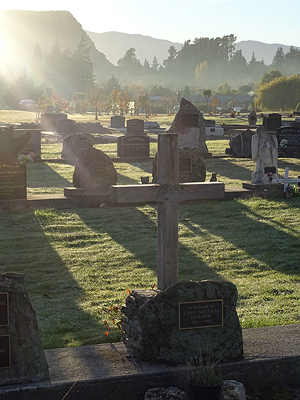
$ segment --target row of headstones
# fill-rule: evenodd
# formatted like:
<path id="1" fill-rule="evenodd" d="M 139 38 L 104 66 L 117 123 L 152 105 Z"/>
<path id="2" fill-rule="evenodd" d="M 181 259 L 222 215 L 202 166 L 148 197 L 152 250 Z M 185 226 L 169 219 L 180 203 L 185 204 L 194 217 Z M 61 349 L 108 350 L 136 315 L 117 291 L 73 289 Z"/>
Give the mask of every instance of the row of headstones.
<path id="1" fill-rule="evenodd" d="M 300 119 L 290 122 L 283 122 L 280 114 L 274 113 L 263 118 L 263 127 L 271 134 L 275 134 L 278 142 L 278 157 L 300 157 Z M 248 129 L 231 138 L 229 144 L 231 148 L 226 150 L 226 153 L 231 154 L 234 156 L 239 157 L 251 158 L 252 148 L 251 150 L 252 137 L 254 134 L 253 130 Z"/>

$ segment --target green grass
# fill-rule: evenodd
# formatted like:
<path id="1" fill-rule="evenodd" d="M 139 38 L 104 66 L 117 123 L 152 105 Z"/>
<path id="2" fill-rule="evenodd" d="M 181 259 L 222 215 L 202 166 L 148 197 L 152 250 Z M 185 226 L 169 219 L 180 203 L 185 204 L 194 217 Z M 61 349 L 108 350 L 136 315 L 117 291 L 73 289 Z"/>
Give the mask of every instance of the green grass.
<path id="1" fill-rule="evenodd" d="M 156 282 L 156 233 L 157 215 L 155 206 L 146 205 L 138 207 L 108 207 L 59 210 L 52 209 L 0 211 L 0 272 L 12 271 L 25 274 L 28 292 L 37 316 L 44 348 L 58 348 L 116 341 L 120 340 L 120 333 L 109 320 L 109 337 L 105 335 L 106 328 L 103 322 L 108 317 L 106 312 L 111 305 L 124 303 L 128 289 L 150 289 Z M 300 266 L 298 253 L 300 233 L 300 197 L 288 199 L 280 198 L 270 200 L 259 198 L 221 202 L 181 205 L 179 215 L 179 250 L 180 280 L 199 280 L 206 279 L 229 280 L 237 286 L 239 296 L 237 310 L 243 328 L 300 323 Z M 58 161 L 28 164 L 28 193 L 63 193 L 63 187 L 72 186 L 73 166 L 62 163 Z M 255 163 L 247 159 L 235 159 L 227 156 L 205 160 L 208 180 L 211 173 L 217 171 L 219 181 L 225 182 L 226 186 L 240 186 L 242 182 L 249 181 Z M 151 163 L 116 163 L 119 184 L 137 183 L 143 175 L 151 175 Z M 285 166 L 289 166 L 291 177 L 300 175 L 300 159 L 279 159 L 279 169 L 282 174 Z M 42 158 L 60 159 L 61 144 L 42 144 Z M 208 140 L 208 149 L 214 154 L 224 154 L 229 140 Z M 116 144 L 98 146 L 113 157 L 116 153 Z M 153 143 L 151 149 L 153 155 L 156 149 Z"/>

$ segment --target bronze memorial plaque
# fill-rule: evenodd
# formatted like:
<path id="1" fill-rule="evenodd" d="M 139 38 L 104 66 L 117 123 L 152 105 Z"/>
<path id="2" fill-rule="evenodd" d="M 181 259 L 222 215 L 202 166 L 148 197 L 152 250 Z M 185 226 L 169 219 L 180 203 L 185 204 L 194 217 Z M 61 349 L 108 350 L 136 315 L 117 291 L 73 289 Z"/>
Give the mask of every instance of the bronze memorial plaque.
<path id="1" fill-rule="evenodd" d="M 8 326 L 9 324 L 9 297 L 7 292 L 3 292 L 1 293 L 0 294 L 0 326 Z"/>
<path id="2" fill-rule="evenodd" d="M 183 303 L 179 303 L 179 330 L 188 329 L 192 329 L 209 328 L 223 326 L 223 299 L 218 299 L 214 300 L 209 300 L 190 302 Z"/>
<path id="3" fill-rule="evenodd" d="M 182 173 L 188 172 L 192 172 L 192 159 L 189 157 L 181 157 L 183 158 L 179 158 L 179 172 Z"/>
<path id="4" fill-rule="evenodd" d="M 11 367 L 11 363 L 10 358 L 11 360 L 10 353 L 10 335 L 1 335 L 0 338 L 0 368 L 9 368 Z"/>

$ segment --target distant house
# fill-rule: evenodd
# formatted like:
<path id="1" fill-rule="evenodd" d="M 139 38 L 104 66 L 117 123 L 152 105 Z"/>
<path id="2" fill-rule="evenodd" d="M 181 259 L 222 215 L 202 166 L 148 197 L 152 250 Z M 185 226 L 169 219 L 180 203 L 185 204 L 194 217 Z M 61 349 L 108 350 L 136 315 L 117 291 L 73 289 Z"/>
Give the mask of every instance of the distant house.
<path id="1" fill-rule="evenodd" d="M 211 95 L 208 100 L 208 105 L 213 99 L 217 98 L 218 100 L 218 105 L 216 105 L 222 109 L 226 109 L 236 107 L 240 107 L 243 109 L 247 109 L 250 107 L 248 106 L 253 106 L 254 97 L 257 97 L 253 95 L 235 95 L 231 94 L 227 95 L 219 95 L 215 94 L 217 95 Z M 189 101 L 190 100 L 193 104 L 207 103 L 205 102 L 207 101 L 203 95 L 191 95 L 187 97 Z"/>

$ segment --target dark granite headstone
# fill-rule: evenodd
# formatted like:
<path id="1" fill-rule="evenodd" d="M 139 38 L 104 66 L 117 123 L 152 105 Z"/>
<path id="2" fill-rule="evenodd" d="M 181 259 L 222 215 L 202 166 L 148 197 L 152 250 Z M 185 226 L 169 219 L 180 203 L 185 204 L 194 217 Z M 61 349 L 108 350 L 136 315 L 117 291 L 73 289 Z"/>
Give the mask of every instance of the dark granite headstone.
<path id="1" fill-rule="evenodd" d="M 125 128 L 125 117 L 121 116 L 112 116 L 111 118 L 111 122 L 110 124 L 111 128 L 119 129 L 120 128 Z"/>
<path id="2" fill-rule="evenodd" d="M 127 120 L 127 127 L 126 134 L 129 135 L 139 136 L 140 135 L 144 135 L 144 121 L 139 119 L 130 119 L 132 120 Z"/>
<path id="3" fill-rule="evenodd" d="M 263 127 L 268 131 L 277 131 L 277 129 L 281 127 L 281 115 L 277 113 L 272 113 L 265 117 L 263 119 Z"/>
<path id="4" fill-rule="evenodd" d="M 247 129 L 247 130 L 236 135 L 235 137 L 231 138 L 229 143 L 230 147 L 230 152 L 233 156 L 238 157 L 252 158 L 251 157 L 251 144 L 253 133 L 251 130 Z"/>
<path id="5" fill-rule="evenodd" d="M 293 126 L 291 127 L 282 127 L 277 129 L 278 151 L 278 157 L 289 157 L 300 158 L 300 128 Z"/>
<path id="6" fill-rule="evenodd" d="M 105 193 L 109 192 L 111 185 L 115 185 L 117 182 L 117 172 L 111 160 L 105 153 L 100 150 L 93 148 L 89 148 L 80 152 L 77 159 L 73 176 L 73 183 L 74 187 L 79 188 L 98 188 L 100 193 Z"/>
<path id="7" fill-rule="evenodd" d="M 35 313 L 31 305 L 30 300 L 25 285 L 24 275 L 12 273 L 0 274 L 0 283 L 1 313 L 5 312 L 5 321 L 1 317 L 0 330 L 0 366 L 1 370 L 0 377 L 0 385 L 5 385 L 22 384 L 32 382 L 38 382 L 44 380 L 49 379 L 48 365 L 43 350 L 39 334 L 38 325 Z"/>
<path id="8" fill-rule="evenodd" d="M 27 186 L 26 165 L 22 164 L 0 164 L 0 200 L 27 199 Z"/>
<path id="9" fill-rule="evenodd" d="M 149 157 L 150 139 L 148 136 L 144 135 L 142 136 L 122 136 L 118 138 L 117 147 L 117 153 L 118 157 L 128 157 L 147 158 Z"/>

